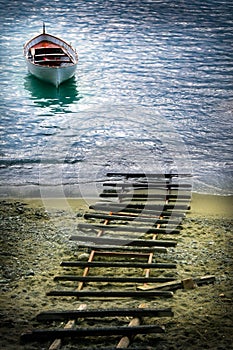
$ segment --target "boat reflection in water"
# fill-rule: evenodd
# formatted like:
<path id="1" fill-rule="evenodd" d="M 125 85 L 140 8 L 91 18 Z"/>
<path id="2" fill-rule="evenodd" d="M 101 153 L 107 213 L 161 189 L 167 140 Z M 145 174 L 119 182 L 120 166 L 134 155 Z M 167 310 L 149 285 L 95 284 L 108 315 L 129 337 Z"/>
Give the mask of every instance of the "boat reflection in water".
<path id="1" fill-rule="evenodd" d="M 31 98 L 36 105 L 43 108 L 50 107 L 52 112 L 58 113 L 63 112 L 67 112 L 67 106 L 72 104 L 78 101 L 82 98 L 81 97 L 78 92 L 77 87 L 75 76 L 62 84 L 57 88 L 51 84 L 41 81 L 29 73 L 25 78 L 24 86 L 26 90 L 30 92 Z"/>

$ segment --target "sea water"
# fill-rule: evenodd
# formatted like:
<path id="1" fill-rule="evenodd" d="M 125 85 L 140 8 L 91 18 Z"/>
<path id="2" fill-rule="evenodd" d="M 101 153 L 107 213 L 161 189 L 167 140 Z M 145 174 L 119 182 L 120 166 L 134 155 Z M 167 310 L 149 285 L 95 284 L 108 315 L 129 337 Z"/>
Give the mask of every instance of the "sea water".
<path id="1" fill-rule="evenodd" d="M 81 192 L 94 191 L 109 171 L 157 173 L 171 172 L 192 173 L 193 191 L 218 194 L 232 194 L 232 128 L 233 106 L 233 4 L 231 0 L 183 0 L 142 0 L 138 1 L 120 0 L 98 0 L 92 1 L 70 0 L 45 1 L 39 0 L 1 1 L 1 74 L 0 78 L 1 88 L 1 107 L 0 193 L 2 197 L 12 196 L 58 195 L 74 196 Z M 77 49 L 79 61 L 75 76 L 57 89 L 51 85 L 42 82 L 29 74 L 23 56 L 23 43 L 41 33 L 44 21 L 48 33 L 61 37 Z"/>

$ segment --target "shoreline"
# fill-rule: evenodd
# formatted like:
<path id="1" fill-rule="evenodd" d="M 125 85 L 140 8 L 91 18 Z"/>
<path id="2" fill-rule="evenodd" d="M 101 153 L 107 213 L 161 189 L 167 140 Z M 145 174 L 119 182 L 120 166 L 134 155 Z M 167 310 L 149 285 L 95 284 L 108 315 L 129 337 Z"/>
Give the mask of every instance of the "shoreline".
<path id="1" fill-rule="evenodd" d="M 233 195 L 220 195 L 201 193 L 192 192 L 192 197 L 190 202 L 191 210 L 187 213 L 190 215 L 218 216 L 222 216 L 228 218 L 233 218 Z M 27 197 L 23 198 L 13 197 L 1 198 L 0 196 L 0 201 L 21 201 L 31 206 L 38 206 L 43 207 L 49 209 L 60 209 L 73 211 L 75 210 L 79 210 L 79 208 L 84 208 L 87 210 L 89 205 L 94 203 L 100 199 L 98 198 L 86 198 L 86 199 L 79 197 L 52 197 L 48 198 L 34 197 Z"/>

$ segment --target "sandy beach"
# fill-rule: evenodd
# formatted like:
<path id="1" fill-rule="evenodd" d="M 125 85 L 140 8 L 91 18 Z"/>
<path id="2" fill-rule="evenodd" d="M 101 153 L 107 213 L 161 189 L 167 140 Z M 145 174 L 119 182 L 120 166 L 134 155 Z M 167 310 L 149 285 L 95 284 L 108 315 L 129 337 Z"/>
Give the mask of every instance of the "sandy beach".
<path id="1" fill-rule="evenodd" d="M 233 239 L 232 235 L 233 201 L 233 196 L 217 196 L 197 194 L 192 195 L 191 209 L 183 222 L 183 227 L 177 239 L 178 243 L 175 249 L 168 254 L 170 259 L 178 265 L 175 274 L 178 281 L 188 278 L 197 278 L 209 275 L 215 275 L 215 282 L 188 290 L 179 289 L 174 292 L 173 298 L 166 300 L 146 300 L 146 304 L 151 307 L 173 307 L 174 317 L 146 320 L 165 326 L 166 332 L 161 335 L 137 335 L 129 349 L 136 348 L 167 350 L 198 350 L 203 349 L 220 350 L 233 349 L 233 310 L 232 306 L 233 298 L 232 286 L 233 278 L 232 271 Z M 0 348 L 8 350 L 24 350 L 47 349 L 49 345 L 36 343 L 20 344 L 20 334 L 39 326 L 34 317 L 41 311 L 77 309 L 83 301 L 73 298 L 55 298 L 46 296 L 46 292 L 56 287 L 53 277 L 63 272 L 60 262 L 74 258 L 78 259 L 80 254 L 75 243 L 69 240 L 70 235 L 77 233 L 77 222 L 83 221 L 83 215 L 88 209 L 88 203 L 82 199 L 50 200 L 43 201 L 36 199 L 2 199 L 0 208 L 1 218 L 1 240 L 0 244 L 1 270 L 0 324 L 1 332 Z M 114 347 L 117 343 L 120 337 L 110 337 L 103 348 L 96 340 L 90 347 L 87 339 L 76 344 L 64 343 L 63 349 L 96 349 Z M 118 308 L 127 305 L 132 307 L 137 306 L 141 302 L 132 300 L 127 302 L 123 299 L 112 301 L 92 300 L 88 299 L 86 308 L 106 308 L 116 304 Z"/>

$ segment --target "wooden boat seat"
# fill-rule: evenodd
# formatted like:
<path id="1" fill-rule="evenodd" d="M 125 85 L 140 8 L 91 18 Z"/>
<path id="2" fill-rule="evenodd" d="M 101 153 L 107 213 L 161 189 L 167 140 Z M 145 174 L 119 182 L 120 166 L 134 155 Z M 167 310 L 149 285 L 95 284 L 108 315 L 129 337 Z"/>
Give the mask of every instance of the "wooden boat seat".
<path id="1" fill-rule="evenodd" d="M 72 61 L 70 60 L 61 60 L 51 59 L 49 60 L 39 60 L 35 61 L 35 64 L 46 66 L 60 66 L 62 64 L 72 64 Z"/>
<path id="2" fill-rule="evenodd" d="M 51 59 L 49 60 L 38 60 L 34 62 L 37 63 L 41 63 L 39 64 L 45 63 L 43 64 L 52 63 L 67 63 L 72 61 L 68 60 L 61 60 Z"/>
<path id="3" fill-rule="evenodd" d="M 47 62 L 54 61 L 60 62 L 62 61 L 69 62 L 71 61 L 69 57 L 68 56 L 60 57 L 55 57 L 53 54 L 53 57 L 49 58 L 48 58 L 44 56 L 43 56 L 39 58 L 35 57 L 35 63 Z"/>
<path id="4" fill-rule="evenodd" d="M 67 56 L 65 53 L 49 53 L 45 54 L 36 54 L 36 57 L 42 57 L 57 56 L 55 57 Z"/>
<path id="5" fill-rule="evenodd" d="M 36 56 L 38 54 L 43 54 L 43 55 L 51 53 L 57 54 L 62 53 L 63 53 L 65 52 L 61 49 L 63 48 L 57 47 L 37 47 L 39 48 L 34 48 Z"/>
<path id="6" fill-rule="evenodd" d="M 45 47 L 34 48 L 34 62 L 35 64 L 53 66 L 58 66 L 62 64 L 63 63 L 72 63 L 71 59 L 70 58 L 62 49 L 63 48 Z"/>

